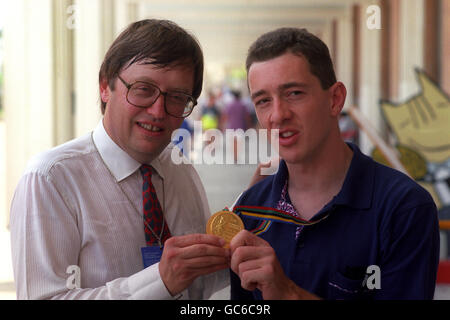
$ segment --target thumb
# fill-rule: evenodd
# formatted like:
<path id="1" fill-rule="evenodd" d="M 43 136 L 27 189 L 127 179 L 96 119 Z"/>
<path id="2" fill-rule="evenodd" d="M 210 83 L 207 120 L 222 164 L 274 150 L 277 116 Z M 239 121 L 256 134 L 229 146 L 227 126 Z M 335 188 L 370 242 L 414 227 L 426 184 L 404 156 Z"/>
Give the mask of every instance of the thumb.
<path id="1" fill-rule="evenodd" d="M 230 245 L 231 255 L 238 247 L 243 246 L 253 246 L 257 247 L 266 246 L 271 246 L 266 241 L 250 232 L 246 230 L 242 230 L 235 236 L 234 236 L 230 243 Z"/>

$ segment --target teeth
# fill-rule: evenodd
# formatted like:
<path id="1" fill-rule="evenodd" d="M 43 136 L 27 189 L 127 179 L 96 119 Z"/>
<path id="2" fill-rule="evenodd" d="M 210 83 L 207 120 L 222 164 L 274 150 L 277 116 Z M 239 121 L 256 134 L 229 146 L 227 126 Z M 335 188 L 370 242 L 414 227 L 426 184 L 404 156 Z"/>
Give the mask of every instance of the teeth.
<path id="1" fill-rule="evenodd" d="M 138 123 L 138 125 L 145 129 L 153 132 L 157 132 L 162 131 L 162 129 L 158 127 L 150 125 L 151 124 Z"/>
<path id="2" fill-rule="evenodd" d="M 284 138 L 286 138 L 291 136 L 295 133 L 289 131 L 288 132 L 284 132 L 280 135 Z"/>

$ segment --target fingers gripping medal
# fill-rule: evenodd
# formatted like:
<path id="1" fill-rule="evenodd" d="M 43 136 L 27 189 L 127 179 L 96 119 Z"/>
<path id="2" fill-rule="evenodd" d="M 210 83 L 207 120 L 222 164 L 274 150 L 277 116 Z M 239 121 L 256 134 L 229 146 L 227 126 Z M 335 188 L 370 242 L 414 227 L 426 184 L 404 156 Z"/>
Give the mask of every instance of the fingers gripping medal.
<path id="1" fill-rule="evenodd" d="M 242 230 L 244 229 L 243 223 L 239 216 L 232 212 L 227 210 L 223 210 L 216 213 L 212 215 L 209 219 L 207 223 L 206 229 L 206 233 L 209 234 L 218 236 L 222 238 L 226 241 L 225 248 L 229 247 L 230 242 L 233 237 Z"/>

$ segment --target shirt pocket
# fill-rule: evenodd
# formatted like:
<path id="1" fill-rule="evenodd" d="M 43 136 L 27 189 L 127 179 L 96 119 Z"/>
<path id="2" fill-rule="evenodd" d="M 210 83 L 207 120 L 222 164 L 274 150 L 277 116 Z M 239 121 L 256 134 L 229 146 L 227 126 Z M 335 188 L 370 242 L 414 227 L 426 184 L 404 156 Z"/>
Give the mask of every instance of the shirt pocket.
<path id="1" fill-rule="evenodd" d="M 363 299 L 367 298 L 367 290 L 363 286 L 364 278 L 358 279 L 351 279 L 345 276 L 340 272 L 335 272 L 330 278 L 328 285 L 328 299 L 333 300 L 350 300 Z"/>

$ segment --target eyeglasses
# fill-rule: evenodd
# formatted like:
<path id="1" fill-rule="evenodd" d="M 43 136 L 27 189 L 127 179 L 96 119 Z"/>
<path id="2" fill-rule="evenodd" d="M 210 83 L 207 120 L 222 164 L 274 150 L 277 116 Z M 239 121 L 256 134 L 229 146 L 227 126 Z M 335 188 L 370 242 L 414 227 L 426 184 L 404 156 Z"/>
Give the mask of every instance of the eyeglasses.
<path id="1" fill-rule="evenodd" d="M 151 107 L 156 101 L 160 95 L 164 95 L 164 108 L 167 114 L 179 118 L 184 118 L 190 115 L 197 102 L 195 98 L 187 94 L 180 92 L 162 92 L 159 87 L 150 83 L 141 81 L 137 81 L 131 84 L 128 83 L 119 76 L 118 77 L 128 90 L 126 98 L 129 103 L 137 107 L 144 108 Z"/>

